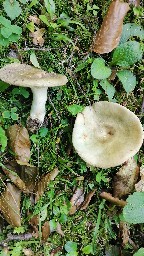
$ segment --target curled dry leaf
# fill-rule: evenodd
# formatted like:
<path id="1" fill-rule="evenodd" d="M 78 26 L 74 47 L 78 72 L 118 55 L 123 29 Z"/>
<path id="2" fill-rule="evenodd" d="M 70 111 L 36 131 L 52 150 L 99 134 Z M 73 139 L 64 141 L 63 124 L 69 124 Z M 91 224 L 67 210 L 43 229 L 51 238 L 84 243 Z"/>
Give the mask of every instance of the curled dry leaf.
<path id="1" fill-rule="evenodd" d="M 36 16 L 38 15 L 30 15 L 28 19 L 34 23 L 34 24 L 39 25 L 40 23 L 40 19 Z"/>
<path id="2" fill-rule="evenodd" d="M 91 191 L 87 194 L 85 199 L 80 208 L 80 210 L 85 210 L 88 206 L 92 198 L 96 191 L 96 189 L 92 190 L 94 191 Z"/>
<path id="3" fill-rule="evenodd" d="M 119 170 L 116 174 L 114 178 L 113 187 L 113 193 L 114 197 L 116 197 L 121 198 L 122 196 L 130 194 L 133 191 L 135 183 L 136 183 L 139 175 L 139 166 L 138 168 L 136 161 L 135 162 L 134 158 L 130 158 Z"/>
<path id="4" fill-rule="evenodd" d="M 30 165 L 19 161 L 18 162 L 12 161 L 8 162 L 10 163 L 5 164 L 5 165 L 3 168 L 4 173 L 6 174 L 17 187 L 24 192 L 27 193 L 33 192 L 34 189 L 36 184 L 36 180 L 38 175 L 38 168 Z"/>
<path id="5" fill-rule="evenodd" d="M 123 20 L 129 10 L 130 10 L 129 5 L 128 3 L 120 1 L 121 0 L 115 0 L 117 1 L 112 1 L 110 5 L 107 13 L 104 19 L 100 29 L 97 33 L 93 41 L 92 51 L 102 54 L 111 52 L 114 48 L 116 48 L 119 43 L 122 31 L 123 24 Z"/>
<path id="6" fill-rule="evenodd" d="M 28 132 L 26 128 L 16 124 L 11 126 L 10 126 L 7 132 L 9 139 L 10 146 L 12 150 L 15 154 L 16 159 L 21 161 L 24 162 L 28 163 L 28 162 L 30 158 L 30 141 Z"/>
<path id="7" fill-rule="evenodd" d="M 42 239 L 45 243 L 49 237 L 50 233 L 50 226 L 48 221 L 46 221 L 42 227 Z"/>
<path id="8" fill-rule="evenodd" d="M 33 40 L 33 44 L 35 45 L 38 45 L 43 46 L 44 42 L 43 36 L 45 32 L 45 29 L 43 28 L 39 29 L 38 27 L 36 31 L 29 34 L 31 38 L 32 36 Z"/>
<path id="9" fill-rule="evenodd" d="M 71 205 L 71 207 L 69 211 L 69 214 L 72 215 L 79 209 L 81 204 L 83 203 L 84 199 L 84 195 L 83 188 L 77 188 L 74 193 L 70 201 Z"/>
<path id="10" fill-rule="evenodd" d="M 20 208 L 20 202 L 21 194 L 20 190 L 13 185 L 9 183 L 8 183 L 5 191 L 1 194 L 0 199 L 0 210 L 2 213 L 7 222 L 14 227 L 18 227 L 21 226 Z"/>
<path id="11" fill-rule="evenodd" d="M 136 184 L 135 185 L 135 190 L 138 192 L 144 192 L 144 166 L 140 167 L 140 172 L 141 180 Z"/>
<path id="12" fill-rule="evenodd" d="M 23 251 L 24 255 L 27 256 L 34 256 L 34 253 L 31 248 L 24 248 Z"/>
<path id="13" fill-rule="evenodd" d="M 56 176 L 57 176 L 59 172 L 58 168 L 55 168 L 53 171 L 42 177 L 40 179 L 37 183 L 35 189 L 36 196 L 35 201 L 36 203 L 43 194 L 47 187 L 50 182 L 50 181 L 54 180 Z"/>

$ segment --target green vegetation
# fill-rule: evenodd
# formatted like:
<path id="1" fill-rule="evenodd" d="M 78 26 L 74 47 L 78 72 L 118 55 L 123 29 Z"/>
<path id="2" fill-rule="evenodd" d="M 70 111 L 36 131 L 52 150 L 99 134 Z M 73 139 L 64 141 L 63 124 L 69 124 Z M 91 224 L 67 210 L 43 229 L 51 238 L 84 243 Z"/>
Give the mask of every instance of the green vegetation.
<path id="1" fill-rule="evenodd" d="M 34 232 L 36 236 L 18 241 L 14 239 L 9 240 L 6 247 L 0 246 L 0 256 L 21 256 L 25 255 L 46 256 L 59 256 L 92 255 L 101 256 L 105 255 L 117 256 L 120 249 L 124 256 L 140 256 L 144 254 L 143 249 L 144 245 L 142 236 L 144 228 L 140 223 L 144 223 L 142 212 L 143 208 L 143 192 L 137 192 L 130 196 L 122 217 L 120 208 L 99 197 L 102 190 L 112 193 L 113 178 L 119 167 L 108 169 L 100 169 L 88 166 L 78 155 L 73 148 L 71 138 L 75 117 L 86 106 L 91 104 L 95 101 L 104 100 L 114 101 L 125 106 L 136 114 L 142 120 L 141 108 L 143 96 L 143 67 L 141 63 L 143 47 L 143 31 L 141 27 L 141 7 L 132 7 L 124 21 L 124 27 L 120 43 L 117 48 L 110 53 L 102 55 L 90 51 L 94 34 L 99 28 L 108 8 L 110 1 L 91 1 L 87 0 L 77 1 L 46 0 L 42 1 L 34 0 L 6 0 L 0 2 L 0 67 L 13 62 L 19 62 L 33 65 L 49 72 L 54 72 L 66 75 L 68 79 L 68 84 L 61 87 L 49 88 L 48 93 L 48 100 L 46 106 L 46 119 L 43 125 L 36 134 L 30 133 L 31 147 L 31 153 L 30 164 L 39 168 L 40 175 L 45 175 L 58 167 L 59 172 L 56 178 L 50 181 L 44 194 L 35 204 L 29 194 L 23 193 L 21 199 L 21 210 L 22 226 L 14 228 L 0 217 L 0 244 L 8 238 L 8 234 L 14 234 L 18 236 Z M 15 87 L 0 81 L 0 160 L 1 166 L 12 159 L 14 155 L 7 142 L 7 128 L 16 123 L 26 127 L 26 121 L 28 117 L 32 100 L 31 90 L 20 87 Z M 94 193 L 88 206 L 82 210 L 78 208 L 74 214 L 69 214 L 71 206 L 70 201 L 77 188 L 82 188 L 85 196 L 95 189 Z M 122 244 L 122 235 L 119 239 L 119 228 L 120 222 L 123 218 L 129 223 L 130 237 L 133 243 Z M 45 222 L 49 222 L 51 232 L 45 242 L 42 237 L 42 228 Z M 1 170 L 0 189 L 4 190 L 6 182 L 11 180 Z M 144 164 L 143 147 L 137 156 L 140 165 Z M 38 214 L 38 225 L 31 224 L 29 219 Z M 28 249 L 30 254 L 25 254 Z"/>

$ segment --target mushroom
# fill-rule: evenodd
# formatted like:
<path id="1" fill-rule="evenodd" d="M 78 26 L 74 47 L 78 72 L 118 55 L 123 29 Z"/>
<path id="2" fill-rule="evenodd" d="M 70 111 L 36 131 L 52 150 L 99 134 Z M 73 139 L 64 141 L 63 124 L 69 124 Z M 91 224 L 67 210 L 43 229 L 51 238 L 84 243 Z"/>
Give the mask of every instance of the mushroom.
<path id="1" fill-rule="evenodd" d="M 48 87 L 60 86 L 66 84 L 67 80 L 66 76 L 60 74 L 52 73 L 48 73 L 45 71 L 31 66 L 26 64 L 13 63 L 7 65 L 0 69 L 0 79 L 3 81 L 17 86 L 30 87 L 32 91 L 33 95 L 33 100 L 30 112 L 30 117 L 32 120 L 36 120 L 41 126 L 44 120 L 46 109 L 45 111 L 45 106 L 47 99 L 47 91 Z"/>
<path id="2" fill-rule="evenodd" d="M 123 163 L 136 154 L 139 150 L 142 144 L 143 140 L 143 130 L 142 125 L 136 115 L 125 107 L 115 103 L 104 101 L 99 102 L 95 103 L 91 106 L 87 106 L 82 112 L 78 114 L 75 123 L 72 136 L 72 141 L 75 149 L 82 159 L 87 163 L 93 166 L 104 168 L 108 168 L 117 166 Z"/>

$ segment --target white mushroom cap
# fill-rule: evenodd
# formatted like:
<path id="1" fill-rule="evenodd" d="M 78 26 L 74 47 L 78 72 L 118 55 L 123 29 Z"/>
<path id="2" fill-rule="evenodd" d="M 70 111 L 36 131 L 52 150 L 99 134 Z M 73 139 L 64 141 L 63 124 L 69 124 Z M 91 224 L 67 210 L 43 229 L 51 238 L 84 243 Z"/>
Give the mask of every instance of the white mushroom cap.
<path id="1" fill-rule="evenodd" d="M 26 64 L 14 63 L 10 64 L 9 64 L 0 69 L 0 79 L 5 82 L 18 86 L 29 87 L 34 87 L 32 86 L 39 87 L 50 87 L 63 85 L 67 83 L 67 79 L 66 76 L 59 74 L 53 73 L 48 73 L 45 71 L 31 66 Z"/>
<path id="2" fill-rule="evenodd" d="M 93 104 L 92 106 L 87 106 L 82 112 L 78 114 L 76 119 L 73 131 L 72 139 L 74 147 L 82 159 L 87 163 L 93 166 L 104 168 L 108 168 L 117 166 L 123 163 L 136 154 L 139 150 L 142 144 L 143 140 L 143 130 L 142 125 L 139 120 L 137 116 L 132 112 L 126 108 L 116 103 L 102 101 Z"/>

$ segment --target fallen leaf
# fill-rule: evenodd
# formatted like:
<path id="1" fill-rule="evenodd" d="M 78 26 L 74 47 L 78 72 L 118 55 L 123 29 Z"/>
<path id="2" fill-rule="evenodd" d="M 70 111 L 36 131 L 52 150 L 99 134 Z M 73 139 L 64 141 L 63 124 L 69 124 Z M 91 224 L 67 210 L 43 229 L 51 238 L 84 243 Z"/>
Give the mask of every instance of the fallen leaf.
<path id="1" fill-rule="evenodd" d="M 59 172 L 58 168 L 55 168 L 53 171 L 42 177 L 40 179 L 37 183 L 35 188 L 36 198 L 35 196 L 35 201 L 36 203 L 43 194 L 47 187 L 50 182 L 50 181 L 54 180 L 56 176 L 57 176 Z"/>
<path id="2" fill-rule="evenodd" d="M 91 191 L 87 194 L 85 199 L 80 208 L 80 210 L 85 210 L 88 206 L 91 200 L 91 199 L 95 193 L 96 191 L 96 189 L 92 190 L 94 191 Z"/>
<path id="3" fill-rule="evenodd" d="M 84 199 L 84 193 L 82 188 L 77 188 L 74 193 L 70 201 L 71 205 L 71 207 L 69 211 L 69 214 L 72 215 L 79 209 L 81 204 L 83 203 Z"/>
<path id="4" fill-rule="evenodd" d="M 116 197 L 121 198 L 122 196 L 130 194 L 133 191 L 134 187 L 135 184 L 138 178 L 139 172 L 139 166 L 138 168 L 136 161 L 135 162 L 134 158 L 130 158 L 119 170 L 114 177 L 113 188 L 113 193 L 114 197 Z"/>
<path id="5" fill-rule="evenodd" d="M 50 233 L 50 226 L 48 221 L 46 221 L 42 227 L 42 239 L 45 243 L 49 237 Z"/>
<path id="6" fill-rule="evenodd" d="M 122 31 L 123 25 L 123 20 L 127 13 L 130 9 L 129 4 L 125 2 L 119 1 L 121 0 L 115 0 L 117 1 L 112 1 L 110 5 L 107 13 L 105 17 L 104 18 L 103 22 L 93 41 L 92 51 L 102 54 L 111 52 L 114 48 L 116 48 L 119 43 Z"/>
<path id="7" fill-rule="evenodd" d="M 27 256 L 34 256 L 34 251 L 33 253 L 32 249 L 28 248 L 24 248 L 23 251 L 24 255 Z"/>
<path id="8" fill-rule="evenodd" d="M 59 222 L 57 223 L 56 232 L 62 236 L 63 237 L 64 236 L 64 232 L 62 231 L 61 224 Z"/>
<path id="9" fill-rule="evenodd" d="M 18 188 L 24 192 L 27 193 L 33 192 L 34 189 L 36 184 L 36 180 L 38 176 L 38 168 L 22 162 L 18 161 L 19 162 L 11 161 L 9 163 L 5 164 L 3 168 L 2 168 L 4 172 Z"/>
<path id="10" fill-rule="evenodd" d="M 14 227 L 18 227 L 21 226 L 20 208 L 20 202 L 21 194 L 20 190 L 13 185 L 9 183 L 8 183 L 5 191 L 3 192 L 2 193 L 0 197 L 0 210 L 2 213 L 7 222 Z"/>
<path id="11" fill-rule="evenodd" d="M 135 190 L 138 192 L 144 192 L 144 166 L 140 167 L 140 172 L 141 180 L 137 183 L 135 185 Z"/>
<path id="12" fill-rule="evenodd" d="M 118 198 L 114 197 L 109 193 L 102 191 L 104 192 L 100 193 L 100 196 L 111 203 L 121 207 L 123 207 L 127 204 L 126 201 L 125 201 L 121 199 L 121 200 Z"/>
<path id="13" fill-rule="evenodd" d="M 38 15 L 31 15 L 27 18 L 35 24 L 38 25 L 40 24 L 40 19 L 36 16 Z"/>
<path id="14" fill-rule="evenodd" d="M 120 236 L 122 239 L 122 245 L 124 246 L 128 244 L 129 240 L 130 231 L 129 228 L 128 224 L 126 222 L 120 221 L 119 229 L 120 231 Z"/>
<path id="15" fill-rule="evenodd" d="M 36 31 L 29 34 L 31 38 L 32 36 L 33 40 L 33 44 L 35 45 L 38 45 L 43 46 L 44 42 L 43 36 L 45 32 L 45 29 L 43 28 L 39 29 L 38 27 Z"/>
<path id="16" fill-rule="evenodd" d="M 29 161 L 30 157 L 30 141 L 28 132 L 26 128 L 16 124 L 11 126 L 10 126 L 7 132 L 9 139 L 10 146 L 12 150 L 15 154 L 16 159 L 27 163 Z"/>

